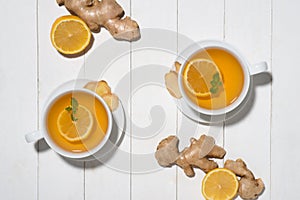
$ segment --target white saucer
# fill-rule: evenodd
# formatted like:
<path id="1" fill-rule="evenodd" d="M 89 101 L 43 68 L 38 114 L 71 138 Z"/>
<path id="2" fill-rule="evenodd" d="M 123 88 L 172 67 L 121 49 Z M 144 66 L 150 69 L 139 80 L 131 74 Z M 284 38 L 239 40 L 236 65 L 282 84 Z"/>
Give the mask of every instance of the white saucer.
<path id="1" fill-rule="evenodd" d="M 232 111 L 228 113 L 226 113 L 219 115 L 214 115 L 214 116 L 202 114 L 192 109 L 184 100 L 182 96 L 179 100 L 171 95 L 174 100 L 176 103 L 178 109 L 186 116 L 192 120 L 198 122 L 202 124 L 208 125 L 215 124 L 219 124 L 224 122 L 234 117 L 244 106 L 247 102 L 252 92 L 252 84 L 250 84 L 250 87 L 249 92 L 244 100 L 242 103 L 240 103 L 242 104 Z M 174 67 L 173 65 L 172 70 L 176 71 L 175 66 Z"/>

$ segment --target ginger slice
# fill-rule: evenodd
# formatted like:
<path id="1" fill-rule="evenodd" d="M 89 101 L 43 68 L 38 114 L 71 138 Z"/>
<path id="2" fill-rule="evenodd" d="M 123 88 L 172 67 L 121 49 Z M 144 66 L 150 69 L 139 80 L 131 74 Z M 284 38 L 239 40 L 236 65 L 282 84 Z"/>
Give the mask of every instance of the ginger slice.
<path id="1" fill-rule="evenodd" d="M 178 75 L 175 71 L 171 71 L 166 74 L 165 75 L 165 84 L 168 91 L 172 96 L 178 99 L 179 99 L 183 96 L 182 95 L 179 89 L 178 80 Z"/>
<path id="2" fill-rule="evenodd" d="M 118 107 L 119 105 L 119 101 L 118 97 L 114 94 L 109 93 L 109 94 L 102 95 L 104 96 L 102 97 L 109 107 L 111 111 L 115 111 Z"/>
<path id="3" fill-rule="evenodd" d="M 95 92 L 96 88 L 98 82 L 96 81 L 93 81 L 89 82 L 83 87 L 87 89 Z"/>
<path id="4" fill-rule="evenodd" d="M 177 73 L 179 73 L 179 72 L 181 65 L 177 60 L 174 64 L 175 68 Z"/>
<path id="5" fill-rule="evenodd" d="M 86 84 L 84 87 L 85 88 L 97 93 L 100 97 L 101 96 L 106 103 L 109 107 L 111 111 L 113 111 L 117 109 L 119 104 L 119 99 L 117 95 L 112 93 L 111 94 L 111 89 L 107 82 L 103 80 L 99 81 L 92 81 Z"/>
<path id="6" fill-rule="evenodd" d="M 102 80 L 100 81 L 93 81 L 88 83 L 83 87 L 85 88 L 95 92 L 100 96 L 102 97 L 103 95 L 111 93 L 111 89 L 106 81 Z"/>

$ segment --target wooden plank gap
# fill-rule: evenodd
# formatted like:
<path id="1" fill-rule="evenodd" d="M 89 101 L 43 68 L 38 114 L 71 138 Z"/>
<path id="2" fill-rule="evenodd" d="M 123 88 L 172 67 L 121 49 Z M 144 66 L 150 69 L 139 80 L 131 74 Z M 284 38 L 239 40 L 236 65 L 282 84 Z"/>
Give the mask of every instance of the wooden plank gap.
<path id="1" fill-rule="evenodd" d="M 86 161 L 84 161 L 83 166 L 83 199 L 85 200 L 86 198 Z"/>
<path id="2" fill-rule="evenodd" d="M 272 115 L 273 107 L 273 81 L 271 81 L 270 86 L 271 84 L 270 91 L 270 129 L 269 136 L 270 144 L 269 148 L 270 154 L 269 163 L 270 169 L 269 173 L 270 187 L 269 185 L 270 190 L 270 194 L 269 199 L 271 200 L 272 198 L 272 137 L 273 125 L 272 127 L 273 121 L 273 113 Z M 270 3 L 270 41 L 271 39 L 270 46 L 270 63 L 269 63 L 272 68 L 273 65 L 273 32 L 274 28 L 273 23 L 274 23 L 273 18 L 274 20 L 273 11 L 273 0 L 271 0 Z M 271 70 L 272 72 L 272 69 Z"/>
<path id="3" fill-rule="evenodd" d="M 176 35 L 177 33 L 176 40 L 176 56 L 180 55 L 179 54 L 179 0 L 176 0 Z M 178 200 L 178 168 L 176 165 L 175 174 L 175 196 L 176 200 Z M 176 113 L 176 135 L 178 135 L 179 128 L 178 126 L 179 122 L 178 117 L 179 119 L 179 111 L 177 108 Z"/>
<path id="4" fill-rule="evenodd" d="M 39 1 L 37 0 L 35 2 L 35 14 L 36 40 L 36 88 L 37 92 L 36 101 L 36 110 L 37 114 L 36 118 L 37 124 L 37 130 L 41 129 L 40 128 L 40 110 L 39 112 L 40 104 L 40 100 L 39 102 L 40 96 L 40 63 L 39 56 L 40 58 L 39 50 L 40 52 L 39 43 Z M 39 154 L 40 145 L 40 141 L 37 141 L 37 161 L 36 159 L 37 164 L 36 175 L 37 173 L 36 180 L 36 199 L 39 200 L 39 182 L 40 180 L 39 176 L 40 172 L 39 165 L 40 152 Z"/>
<path id="5" fill-rule="evenodd" d="M 133 163 L 132 146 L 133 142 L 132 138 L 133 122 L 132 114 L 133 112 L 132 97 L 131 92 L 132 94 L 132 82 L 133 84 L 132 75 L 132 67 L 133 69 L 132 62 L 132 42 L 130 42 L 130 57 L 129 61 L 130 65 L 130 98 L 129 96 L 130 102 L 129 109 L 130 109 L 129 113 L 130 119 L 130 134 L 129 132 L 130 138 L 130 148 L 129 146 L 130 152 L 130 179 L 129 177 L 130 185 L 130 200 L 132 200 L 133 194 L 133 190 L 132 192 L 133 186 L 132 188 L 133 176 L 132 169 Z M 130 14 L 131 16 L 132 5 L 130 0 Z"/>
<path id="6" fill-rule="evenodd" d="M 133 121 L 132 115 L 133 111 L 132 100 L 132 94 L 131 96 L 133 86 L 132 85 L 133 81 L 132 77 L 132 68 L 133 70 L 132 61 L 132 42 L 130 42 L 130 50 L 129 48 L 130 53 L 129 57 L 130 71 L 130 84 L 129 82 L 130 88 L 130 98 L 129 96 L 130 103 L 129 107 L 130 111 L 129 112 L 130 128 L 129 132 L 130 130 L 129 136 L 130 134 L 130 143 L 129 147 L 130 151 L 130 176 L 129 180 L 130 184 L 130 190 L 129 197 L 130 195 L 130 200 L 132 200 L 133 196 L 133 186 L 132 188 L 133 182 L 133 175 L 132 171 L 133 161 L 132 149 L 133 143 L 132 136 L 133 124 L 132 119 Z M 132 17 L 132 0 L 129 0 L 130 13 L 130 17 Z"/>
<path id="7" fill-rule="evenodd" d="M 223 3 L 223 40 L 227 39 L 226 38 L 226 0 L 224 0 Z"/>

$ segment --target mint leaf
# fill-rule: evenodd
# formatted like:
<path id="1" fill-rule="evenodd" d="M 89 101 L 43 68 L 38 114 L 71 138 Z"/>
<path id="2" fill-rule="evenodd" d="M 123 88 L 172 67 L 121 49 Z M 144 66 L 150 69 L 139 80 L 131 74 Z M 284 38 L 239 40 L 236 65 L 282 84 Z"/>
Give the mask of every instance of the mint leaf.
<path id="1" fill-rule="evenodd" d="M 72 121 L 77 121 L 78 120 L 74 115 L 72 112 L 71 117 Z"/>
<path id="2" fill-rule="evenodd" d="M 70 106 L 66 107 L 65 110 L 69 112 L 72 111 L 72 107 Z"/>
<path id="3" fill-rule="evenodd" d="M 221 88 L 222 84 L 220 77 L 220 74 L 218 72 L 213 75 L 213 80 L 210 82 L 212 86 L 210 89 L 210 91 L 212 94 L 216 94 L 218 91 L 220 86 Z"/>
<path id="4" fill-rule="evenodd" d="M 79 105 L 77 100 L 76 99 L 72 97 L 71 100 L 72 112 L 75 114 L 77 112 L 78 106 Z"/>
<path id="5" fill-rule="evenodd" d="M 76 98 L 72 97 L 71 100 L 71 106 L 74 107 L 78 107 L 78 102 Z"/>
<path id="6" fill-rule="evenodd" d="M 211 89 L 210 87 L 210 92 L 213 94 L 217 93 L 218 89 L 218 87 L 212 87 Z"/>
<path id="7" fill-rule="evenodd" d="M 219 73 L 218 72 L 213 75 L 213 79 L 217 81 L 218 83 L 220 80 Z"/>
<path id="8" fill-rule="evenodd" d="M 71 117 L 72 121 L 76 121 L 78 120 L 75 116 L 76 113 L 78 109 L 79 104 L 77 100 L 76 99 L 72 97 L 71 100 L 70 104 L 72 105 L 66 107 L 65 110 L 69 112 Z"/>
<path id="9" fill-rule="evenodd" d="M 219 83 L 217 81 L 213 80 L 210 82 L 212 86 L 215 86 Z"/>

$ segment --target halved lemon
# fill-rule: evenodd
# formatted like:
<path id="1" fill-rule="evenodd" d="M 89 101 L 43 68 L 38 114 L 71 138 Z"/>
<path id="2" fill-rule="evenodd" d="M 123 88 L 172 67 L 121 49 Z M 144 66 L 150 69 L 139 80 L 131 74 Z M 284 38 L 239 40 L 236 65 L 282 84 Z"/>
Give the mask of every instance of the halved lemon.
<path id="1" fill-rule="evenodd" d="M 93 117 L 91 112 L 85 107 L 81 105 L 79 105 L 75 115 L 74 115 L 77 120 L 75 121 L 72 120 L 70 112 L 66 110 L 64 110 L 59 114 L 57 122 L 58 129 L 60 134 L 67 140 L 71 142 L 74 142 L 83 140 L 87 138 L 90 134 L 93 127 Z"/>
<path id="2" fill-rule="evenodd" d="M 217 168 L 207 173 L 202 182 L 202 193 L 206 200 L 229 200 L 233 199 L 236 195 L 238 190 L 239 185 L 238 180 L 235 174 L 231 171 L 227 169 L 223 168 Z"/>
<path id="3" fill-rule="evenodd" d="M 64 16 L 60 17 L 53 23 L 50 36 L 51 36 L 51 41 L 54 47 L 60 52 L 64 54 L 74 54 L 82 52 L 89 44 L 91 39 L 91 34 L 90 30 L 86 24 L 83 20 L 76 16 L 70 15 L 66 15 L 68 16 Z"/>
<path id="4" fill-rule="evenodd" d="M 220 80 L 218 81 L 222 83 L 222 79 L 221 74 L 218 69 L 218 68 L 214 62 L 210 60 L 200 58 L 202 59 L 194 59 L 188 62 L 184 70 L 183 77 L 183 81 L 186 87 L 190 93 L 198 97 L 207 97 L 211 95 L 211 87 L 212 87 L 211 83 L 214 79 L 214 76 L 218 76 Z"/>

